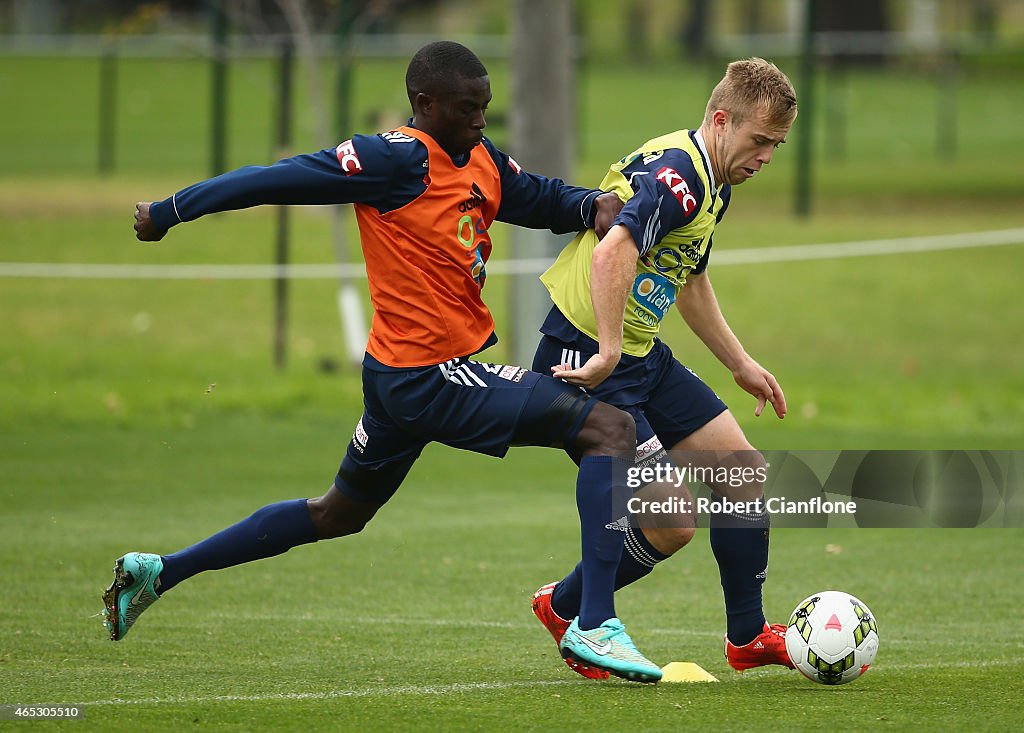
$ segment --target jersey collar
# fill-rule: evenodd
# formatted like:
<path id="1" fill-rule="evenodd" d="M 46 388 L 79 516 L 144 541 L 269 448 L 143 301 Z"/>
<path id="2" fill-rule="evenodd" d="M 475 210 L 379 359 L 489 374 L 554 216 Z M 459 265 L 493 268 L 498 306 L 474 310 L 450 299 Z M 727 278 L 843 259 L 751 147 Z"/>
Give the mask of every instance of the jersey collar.
<path id="1" fill-rule="evenodd" d="M 458 156 L 449 156 L 453 164 L 458 168 L 462 168 L 469 162 L 472 151 Z M 409 117 L 406 126 L 415 129 L 417 129 L 413 121 L 414 117 Z"/>
<path id="2" fill-rule="evenodd" d="M 704 140 L 699 129 L 692 132 L 692 137 L 700 152 L 705 169 L 708 175 L 711 188 L 711 196 L 716 197 L 718 190 L 718 186 L 711 166 L 709 157 Z"/>

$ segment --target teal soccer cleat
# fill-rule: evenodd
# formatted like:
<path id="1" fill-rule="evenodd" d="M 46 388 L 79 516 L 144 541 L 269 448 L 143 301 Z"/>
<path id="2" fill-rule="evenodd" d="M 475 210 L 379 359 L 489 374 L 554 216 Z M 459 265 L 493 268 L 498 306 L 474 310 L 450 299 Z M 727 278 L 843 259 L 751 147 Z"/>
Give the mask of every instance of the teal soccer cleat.
<path id="1" fill-rule="evenodd" d="M 625 630 L 624 625 L 616 618 L 609 619 L 595 629 L 583 631 L 579 627 L 578 616 L 572 622 L 561 641 L 560 647 L 563 658 L 571 658 L 582 664 L 603 669 L 615 675 L 631 681 L 650 683 L 658 682 L 662 676 L 662 670 L 640 653 Z"/>
<path id="2" fill-rule="evenodd" d="M 160 598 L 156 586 L 163 567 L 161 556 L 154 554 L 131 552 L 116 561 L 114 569 L 114 580 L 103 595 L 105 624 L 110 633 L 110 640 L 115 641 L 122 640 L 142 612 Z"/>

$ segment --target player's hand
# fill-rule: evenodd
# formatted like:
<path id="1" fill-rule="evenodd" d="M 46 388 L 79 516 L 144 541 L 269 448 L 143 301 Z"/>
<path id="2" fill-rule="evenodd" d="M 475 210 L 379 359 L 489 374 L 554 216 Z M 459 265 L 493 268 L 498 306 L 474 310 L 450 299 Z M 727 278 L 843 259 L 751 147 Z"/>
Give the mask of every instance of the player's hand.
<path id="1" fill-rule="evenodd" d="M 578 369 L 572 369 L 570 364 L 563 364 L 551 367 L 552 375 L 558 379 L 562 379 L 571 384 L 589 389 L 593 389 L 603 382 L 612 372 L 619 362 L 619 357 L 604 355 L 597 353 Z"/>
<path id="2" fill-rule="evenodd" d="M 603 239 L 611 227 L 616 217 L 623 207 L 623 203 L 615 193 L 607 192 L 599 195 L 595 201 L 595 206 L 594 229 L 599 239 Z"/>
<path id="3" fill-rule="evenodd" d="M 752 359 L 748 359 L 733 371 L 733 377 L 739 386 L 758 399 L 754 414 L 760 416 L 766 404 L 770 402 L 776 414 L 779 419 L 783 419 L 787 411 L 786 400 L 782 389 L 774 376 Z"/>
<path id="4" fill-rule="evenodd" d="M 166 233 L 166 230 L 160 230 L 156 228 L 150 215 L 151 202 L 137 202 L 136 207 L 134 229 L 138 240 L 142 241 L 153 242 L 161 240 Z"/>

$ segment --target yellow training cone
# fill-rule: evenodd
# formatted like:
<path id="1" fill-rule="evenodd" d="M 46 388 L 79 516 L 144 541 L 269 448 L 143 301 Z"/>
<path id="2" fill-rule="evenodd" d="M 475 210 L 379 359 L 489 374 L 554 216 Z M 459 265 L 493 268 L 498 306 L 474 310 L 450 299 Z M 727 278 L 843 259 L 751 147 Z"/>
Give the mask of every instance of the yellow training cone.
<path id="1" fill-rule="evenodd" d="M 661 682 L 717 682 L 718 679 L 693 662 L 671 662 L 662 668 L 663 676 Z"/>

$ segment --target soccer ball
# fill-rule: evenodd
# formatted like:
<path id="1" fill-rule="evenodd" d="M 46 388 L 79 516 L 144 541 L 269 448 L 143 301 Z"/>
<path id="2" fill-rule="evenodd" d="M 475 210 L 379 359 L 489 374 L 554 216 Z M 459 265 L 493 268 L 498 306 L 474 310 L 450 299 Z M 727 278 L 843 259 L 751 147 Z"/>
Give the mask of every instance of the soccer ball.
<path id="1" fill-rule="evenodd" d="M 853 596 L 841 591 L 823 591 L 807 598 L 797 606 L 790 618 L 785 637 L 787 652 L 796 669 L 809 679 L 828 685 L 846 684 L 861 676 L 873 662 L 876 656 L 879 642 L 875 618 L 866 605 Z"/>

